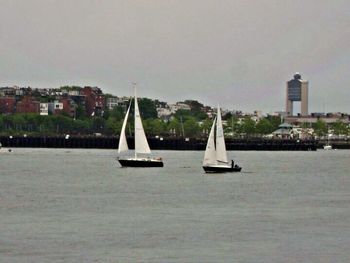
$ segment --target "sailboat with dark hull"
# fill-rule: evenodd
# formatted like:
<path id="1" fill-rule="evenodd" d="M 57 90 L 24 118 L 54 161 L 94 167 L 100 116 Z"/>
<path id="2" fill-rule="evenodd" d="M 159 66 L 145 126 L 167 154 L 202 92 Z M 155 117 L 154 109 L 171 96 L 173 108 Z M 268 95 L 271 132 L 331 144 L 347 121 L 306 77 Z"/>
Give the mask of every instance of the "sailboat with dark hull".
<path id="1" fill-rule="evenodd" d="M 217 173 L 236 172 L 240 172 L 242 168 L 236 164 L 234 164 L 234 161 L 228 162 L 226 148 L 224 138 L 223 128 L 220 108 L 218 107 L 217 111 L 217 115 L 213 122 L 213 124 L 210 131 L 205 153 L 203 163 L 203 168 L 206 173 Z"/>
<path id="2" fill-rule="evenodd" d="M 134 115 L 135 125 L 134 123 L 135 128 L 134 132 L 135 146 L 135 152 L 134 157 L 118 157 L 118 160 L 122 167 L 163 167 L 164 165 L 161 157 L 153 158 L 149 157 L 151 151 L 144 131 L 140 115 L 137 99 L 136 92 L 135 88 L 134 107 Z M 126 138 L 125 131 L 130 110 L 131 104 L 130 102 L 126 115 L 124 119 L 120 136 L 119 141 L 118 150 L 118 154 L 121 155 L 129 150 Z M 138 154 L 149 155 L 146 157 L 139 157 Z"/>

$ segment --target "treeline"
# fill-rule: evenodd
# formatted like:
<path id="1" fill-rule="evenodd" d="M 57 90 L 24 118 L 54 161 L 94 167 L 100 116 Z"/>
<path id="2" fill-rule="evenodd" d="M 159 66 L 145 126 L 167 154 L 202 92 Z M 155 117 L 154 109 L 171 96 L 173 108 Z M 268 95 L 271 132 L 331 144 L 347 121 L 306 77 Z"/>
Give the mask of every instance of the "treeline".
<path id="1" fill-rule="evenodd" d="M 0 115 L 0 135 L 55 135 L 60 134 L 83 135 L 90 135 L 98 133 L 105 135 L 119 135 L 121 129 L 124 116 L 124 109 L 118 107 L 106 112 L 103 116 L 78 119 L 73 119 L 64 115 L 55 115 L 43 116 L 31 113 L 25 114 Z M 205 118 L 199 118 L 194 112 L 187 110 L 179 110 L 172 119 L 166 122 L 156 118 L 143 118 L 143 124 L 147 136 L 158 136 L 189 137 L 198 137 L 207 136 L 210 130 L 212 124 L 212 120 Z M 268 134 L 277 128 L 280 122 L 276 119 L 263 119 L 257 124 L 247 117 L 240 123 L 236 116 L 230 116 L 227 120 L 227 125 L 224 126 L 225 134 L 236 137 L 243 135 L 251 136 L 259 134 Z M 126 128 L 127 136 L 133 136 L 134 124 L 131 117 Z"/>
<path id="2" fill-rule="evenodd" d="M 56 135 L 60 134 L 83 135 L 92 135 L 96 133 L 109 136 L 114 135 L 119 135 L 125 114 L 126 108 L 120 107 L 116 107 L 111 110 L 105 110 L 102 116 L 87 116 L 83 114 L 77 114 L 75 119 L 63 114 L 43 116 L 34 113 L 5 115 L 0 115 L 0 135 Z M 145 98 L 139 99 L 139 106 L 145 131 L 148 136 L 199 137 L 206 137 L 210 130 L 213 121 L 201 110 L 202 105 L 195 101 L 191 101 L 191 110 L 178 110 L 167 122 L 157 118 L 156 103 L 158 102 Z M 223 116 L 225 133 L 232 138 L 243 137 L 257 137 L 269 134 L 276 130 L 281 123 L 281 118 L 274 116 L 268 116 L 256 122 L 248 116 L 243 119 L 229 113 Z M 334 134 L 349 134 L 349 127 L 340 121 L 330 126 L 320 120 L 311 126 L 305 124 L 303 128 L 314 128 L 316 136 L 325 136 L 330 128 Z M 134 125 L 133 120 L 133 105 L 131 105 L 130 119 L 126 130 L 127 136 L 133 136 Z"/>

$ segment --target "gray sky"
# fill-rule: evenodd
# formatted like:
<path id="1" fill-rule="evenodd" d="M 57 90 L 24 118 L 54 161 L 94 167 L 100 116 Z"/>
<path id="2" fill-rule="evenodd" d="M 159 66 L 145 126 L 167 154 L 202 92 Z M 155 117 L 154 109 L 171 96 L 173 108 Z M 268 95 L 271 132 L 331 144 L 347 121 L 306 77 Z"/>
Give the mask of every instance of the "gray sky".
<path id="1" fill-rule="evenodd" d="M 268 112 L 284 109 L 286 81 L 298 70 L 303 78 L 309 80 L 309 111 L 338 111 L 350 113 L 350 0 L 344 0 L 159 0 L 0 0 L 0 86 L 20 85 L 43 88 L 64 85 L 97 85 L 106 92 L 118 95 L 132 95 L 131 81 L 138 82 L 138 95 L 171 102 L 187 99 L 196 99 L 207 105 L 214 106 L 218 104 L 229 109 L 240 109 L 244 111 L 262 110 Z"/>

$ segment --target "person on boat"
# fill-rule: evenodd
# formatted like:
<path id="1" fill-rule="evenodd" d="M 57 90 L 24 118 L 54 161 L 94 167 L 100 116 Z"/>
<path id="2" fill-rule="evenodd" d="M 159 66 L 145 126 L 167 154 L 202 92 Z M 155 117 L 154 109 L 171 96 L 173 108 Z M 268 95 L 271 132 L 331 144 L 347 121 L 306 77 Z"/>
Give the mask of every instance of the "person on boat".
<path id="1" fill-rule="evenodd" d="M 234 162 L 235 161 L 231 160 L 231 165 L 233 169 L 234 166 Z"/>

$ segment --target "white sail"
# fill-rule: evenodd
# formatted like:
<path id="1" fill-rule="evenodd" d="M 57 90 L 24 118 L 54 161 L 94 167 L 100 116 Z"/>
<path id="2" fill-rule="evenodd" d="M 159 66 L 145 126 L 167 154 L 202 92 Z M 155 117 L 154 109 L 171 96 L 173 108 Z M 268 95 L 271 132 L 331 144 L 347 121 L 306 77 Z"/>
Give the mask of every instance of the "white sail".
<path id="1" fill-rule="evenodd" d="M 216 152 L 214 139 L 215 133 L 215 129 L 216 117 L 213 122 L 213 124 L 210 131 L 208 140 L 205 152 L 203 163 L 203 165 L 215 164 L 217 163 L 216 158 Z"/>
<path id="2" fill-rule="evenodd" d="M 128 146 L 126 138 L 125 131 L 129 114 L 130 109 L 131 105 L 131 102 L 130 102 L 126 115 L 124 119 L 123 123 L 119 140 L 118 151 L 118 153 L 122 153 L 123 152 L 128 151 Z"/>
<path id="3" fill-rule="evenodd" d="M 221 115 L 220 107 L 218 107 L 217 112 L 217 118 L 216 137 L 216 157 L 217 161 L 222 163 L 226 163 L 228 162 L 227 157 L 226 147 L 225 144 L 223 128 L 222 122 Z"/>
<path id="4" fill-rule="evenodd" d="M 135 156 L 136 158 L 136 153 L 140 153 L 147 154 L 151 153 L 143 127 L 142 123 L 138 106 L 137 98 L 136 93 L 136 88 L 135 91 L 135 117 L 135 135 L 134 133 L 135 139 Z"/>

